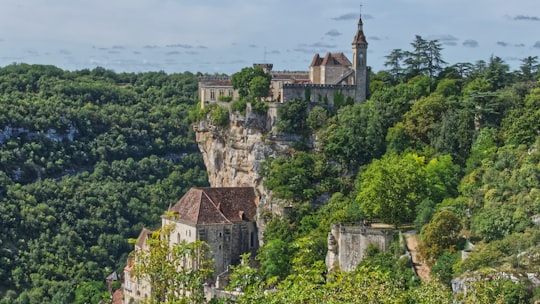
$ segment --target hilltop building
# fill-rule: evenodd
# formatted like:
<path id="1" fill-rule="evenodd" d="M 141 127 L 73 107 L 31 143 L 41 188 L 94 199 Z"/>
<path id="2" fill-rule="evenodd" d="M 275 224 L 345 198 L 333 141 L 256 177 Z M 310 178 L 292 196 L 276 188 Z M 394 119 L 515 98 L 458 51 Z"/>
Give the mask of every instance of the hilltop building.
<path id="1" fill-rule="evenodd" d="M 358 27 L 352 43 L 352 62 L 342 53 L 327 53 L 323 58 L 319 54 L 315 54 L 308 71 L 272 71 L 273 65 L 268 63 L 254 64 L 254 67 L 261 67 L 272 76 L 270 94 L 267 99 L 268 101 L 285 102 L 298 98 L 303 99 L 307 97 L 312 102 L 322 102 L 333 105 L 335 96 L 340 95 L 344 98 L 350 98 L 357 102 L 365 101 L 369 94 L 369 69 L 367 65 L 367 49 L 368 45 L 363 30 L 363 23 L 360 16 L 358 23 Z M 215 77 L 208 76 L 199 78 L 199 95 L 202 107 L 206 104 L 217 102 L 221 96 L 229 96 L 235 99 L 239 97 L 231 82 L 231 77 Z"/>
<path id="2" fill-rule="evenodd" d="M 162 228 L 172 226 L 169 238 L 170 246 L 183 242 L 192 242 L 199 240 L 206 242 L 209 246 L 215 265 L 215 275 L 217 276 L 227 271 L 229 266 L 238 264 L 241 258 L 241 254 L 249 252 L 255 257 L 259 244 L 257 229 L 255 219 L 258 201 L 254 188 L 250 187 L 233 187 L 209 188 L 192 188 L 174 205 L 170 207 L 166 215 L 162 215 Z M 124 303 L 137 302 L 151 297 L 151 290 L 148 283 L 143 279 L 135 279 L 131 274 L 135 261 L 131 258 L 124 270 Z M 135 245 L 135 250 L 148 250 L 147 240 L 153 232 L 145 228 L 141 232 Z"/>

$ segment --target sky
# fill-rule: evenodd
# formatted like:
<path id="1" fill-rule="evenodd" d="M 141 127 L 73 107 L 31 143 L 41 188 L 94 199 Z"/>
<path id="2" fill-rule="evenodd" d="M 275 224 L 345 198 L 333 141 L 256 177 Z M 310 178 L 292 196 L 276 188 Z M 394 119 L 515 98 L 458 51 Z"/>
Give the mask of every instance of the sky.
<path id="1" fill-rule="evenodd" d="M 231 74 L 255 63 L 274 63 L 274 70 L 307 71 L 315 53 L 344 52 L 351 60 L 351 43 L 357 28 L 358 17 L 361 13 L 368 44 L 368 63 L 375 72 L 385 69 L 385 58 L 393 49 L 412 50 L 410 44 L 417 34 L 428 40 L 437 40 L 443 45 L 442 58 L 449 63 L 487 61 L 492 56 L 499 56 L 514 69 L 518 69 L 522 58 L 540 55 L 540 0 L 534 0 L 270 0 L 0 0 L 0 67 L 15 63 L 46 64 L 69 70 L 90 69 L 99 66 L 119 72 L 143 72 L 147 71 L 221 73 Z"/>

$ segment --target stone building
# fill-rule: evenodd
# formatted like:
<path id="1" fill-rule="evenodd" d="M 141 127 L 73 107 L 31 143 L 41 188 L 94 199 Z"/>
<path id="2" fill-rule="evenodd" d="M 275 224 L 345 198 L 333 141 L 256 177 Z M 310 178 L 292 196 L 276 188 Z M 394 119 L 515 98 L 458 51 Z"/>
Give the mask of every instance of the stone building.
<path id="1" fill-rule="evenodd" d="M 171 245 L 183 242 L 192 242 L 199 240 L 206 242 L 210 247 L 210 251 L 214 260 L 214 276 L 227 272 L 229 265 L 235 265 L 240 262 L 241 254 L 249 252 L 255 257 L 259 244 L 257 227 L 255 220 L 258 200 L 253 187 L 229 187 L 209 188 L 192 188 L 174 205 L 162 217 L 162 227 L 172 227 L 169 237 L 169 241 Z M 130 298 L 136 301 L 152 296 L 147 281 L 134 279 L 131 274 L 132 268 L 136 261 L 130 260 L 124 271 L 124 293 L 125 303 L 129 303 Z M 135 250 L 147 250 L 146 241 L 152 232 L 143 228 L 135 245 Z"/>
<path id="2" fill-rule="evenodd" d="M 124 282 L 123 287 L 124 299 L 124 303 L 136 303 L 142 300 L 150 298 L 150 287 L 147 281 L 143 279 L 137 279 L 132 276 L 132 272 L 135 260 L 129 258 L 126 266 L 124 269 Z M 146 242 L 152 235 L 152 231 L 146 228 L 143 228 L 140 233 L 135 244 L 134 249 L 136 251 L 144 250 L 148 250 L 148 246 Z"/>
<path id="3" fill-rule="evenodd" d="M 363 30 L 363 22 L 359 17 L 358 26 L 352 44 L 352 62 L 342 53 L 327 53 L 323 58 L 318 54 L 314 55 L 309 71 L 272 71 L 273 64 L 253 64 L 261 67 L 272 76 L 270 94 L 267 99 L 268 101 L 285 102 L 298 98 L 304 99 L 307 95 L 311 102 L 325 102 L 333 106 L 335 94 L 352 99 L 357 102 L 365 101 L 369 94 L 369 69 L 367 65 L 367 49 L 368 45 Z M 202 107 L 206 104 L 218 101 L 220 96 L 230 96 L 234 99 L 238 99 L 238 92 L 232 88 L 231 77 L 200 77 L 199 82 L 199 95 Z"/>
<path id="4" fill-rule="evenodd" d="M 393 238 L 393 230 L 389 229 L 377 228 L 368 227 L 361 223 L 341 223 L 337 224 L 332 224 L 331 230 L 328 236 L 328 250 L 326 258 L 326 264 L 329 271 L 331 271 L 339 269 L 343 271 L 353 271 L 359 263 L 365 258 L 365 252 L 369 245 L 376 245 L 380 251 L 386 251 L 390 245 Z"/>

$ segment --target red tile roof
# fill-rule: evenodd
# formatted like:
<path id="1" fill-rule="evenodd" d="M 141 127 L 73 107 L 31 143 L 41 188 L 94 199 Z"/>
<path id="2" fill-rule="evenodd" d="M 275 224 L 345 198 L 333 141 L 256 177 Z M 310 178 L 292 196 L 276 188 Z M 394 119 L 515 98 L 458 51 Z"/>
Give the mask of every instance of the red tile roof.
<path id="1" fill-rule="evenodd" d="M 340 52 L 341 53 L 330 53 L 330 52 L 326 54 L 324 58 L 321 58 L 318 53 L 313 58 L 311 66 L 320 66 L 333 65 L 350 66 L 352 65 L 348 58 L 346 57 L 344 53 Z"/>
<path id="2" fill-rule="evenodd" d="M 193 225 L 218 224 L 241 222 L 246 220 L 253 221 L 256 215 L 257 203 L 257 198 L 253 187 L 222 187 L 220 188 L 192 188 L 173 206 L 168 210 L 178 215 L 177 219 Z"/>

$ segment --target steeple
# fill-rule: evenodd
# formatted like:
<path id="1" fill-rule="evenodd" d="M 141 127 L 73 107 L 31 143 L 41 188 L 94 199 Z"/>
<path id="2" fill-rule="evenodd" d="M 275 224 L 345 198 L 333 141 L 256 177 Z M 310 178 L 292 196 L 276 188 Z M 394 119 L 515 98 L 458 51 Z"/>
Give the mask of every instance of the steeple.
<path id="1" fill-rule="evenodd" d="M 363 101 L 367 99 L 368 93 L 369 74 L 367 66 L 367 50 L 368 44 L 365 35 L 363 31 L 363 23 L 361 13 L 360 14 L 358 22 L 358 27 L 352 43 L 353 67 L 355 74 L 356 96 L 356 101 Z"/>
<path id="2" fill-rule="evenodd" d="M 356 34 L 352 43 L 354 45 L 362 44 L 367 46 L 367 43 L 366 38 L 363 31 L 363 22 L 361 16 L 359 18 L 358 24 L 358 28 Z"/>

